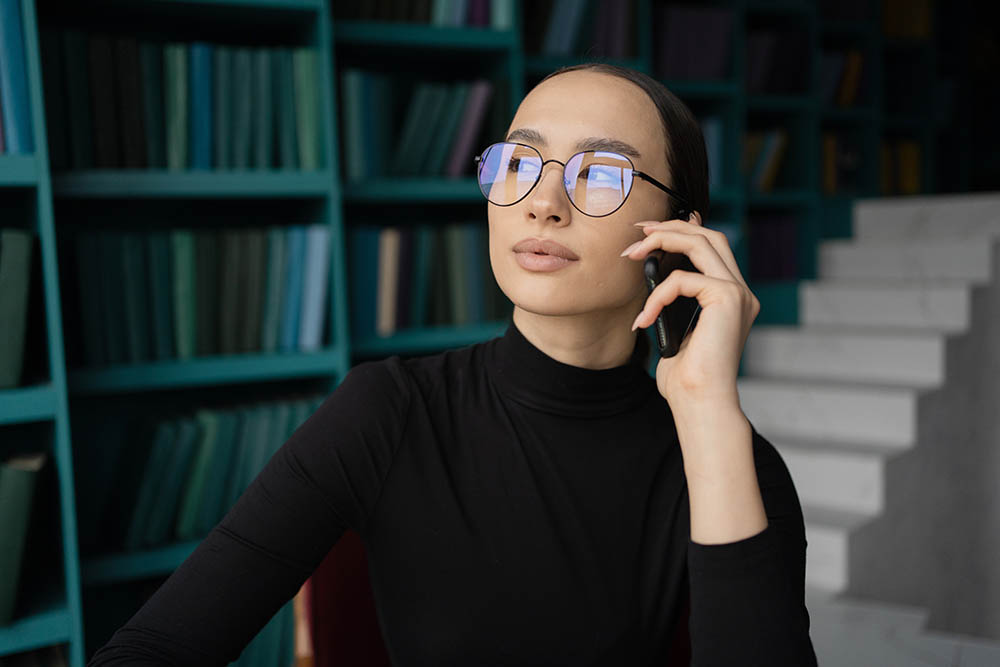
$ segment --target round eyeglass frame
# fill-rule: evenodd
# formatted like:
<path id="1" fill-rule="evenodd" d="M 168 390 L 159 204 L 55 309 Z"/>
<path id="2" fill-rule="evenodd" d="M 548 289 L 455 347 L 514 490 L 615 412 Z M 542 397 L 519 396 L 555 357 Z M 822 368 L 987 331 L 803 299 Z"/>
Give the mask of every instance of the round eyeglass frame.
<path id="1" fill-rule="evenodd" d="M 542 159 L 540 152 L 533 146 L 524 143 L 503 141 L 493 143 L 488 146 L 479 154 L 473 157 L 476 164 L 477 180 L 481 194 L 491 203 L 497 206 L 512 206 L 522 201 L 530 194 L 540 181 L 544 172 L 545 165 L 551 162 L 559 164 L 563 170 L 563 189 L 572 206 L 588 217 L 605 217 L 614 213 L 622 207 L 632 192 L 631 186 L 617 207 L 608 213 L 598 215 L 594 215 L 582 210 L 573 200 L 566 187 L 565 176 L 565 170 L 567 163 L 579 155 L 592 152 L 609 153 L 627 162 L 630 166 L 630 170 L 632 175 L 650 183 L 676 199 L 682 204 L 682 208 L 687 211 L 690 207 L 685 197 L 644 172 L 635 169 L 634 164 L 628 156 L 612 151 L 596 151 L 590 150 L 577 152 L 564 162 L 551 158 L 541 162 L 535 182 L 516 200 L 508 204 L 499 204 L 490 200 L 483 190 L 483 183 L 479 177 L 484 163 L 483 157 L 490 150 L 496 146 L 505 145 L 516 145 L 530 149 Z"/>

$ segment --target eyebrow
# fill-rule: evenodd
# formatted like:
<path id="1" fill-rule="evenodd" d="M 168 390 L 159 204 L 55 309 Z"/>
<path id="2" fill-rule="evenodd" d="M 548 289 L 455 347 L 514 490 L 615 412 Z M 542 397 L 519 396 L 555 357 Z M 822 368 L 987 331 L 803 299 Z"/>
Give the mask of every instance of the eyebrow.
<path id="1" fill-rule="evenodd" d="M 635 158 L 641 158 L 639 150 L 626 142 L 616 139 L 601 137 L 587 137 L 579 141 L 576 145 L 576 149 L 581 151 L 592 150 L 616 152 Z M 522 141 L 535 143 L 544 146 L 548 143 L 538 130 L 528 128 L 521 128 L 511 131 L 504 140 L 508 142 Z"/>

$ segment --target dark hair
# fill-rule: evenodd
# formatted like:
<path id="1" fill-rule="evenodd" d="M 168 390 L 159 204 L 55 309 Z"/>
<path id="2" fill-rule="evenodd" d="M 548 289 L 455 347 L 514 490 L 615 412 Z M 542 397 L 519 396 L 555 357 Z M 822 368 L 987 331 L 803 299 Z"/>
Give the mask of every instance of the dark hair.
<path id="1" fill-rule="evenodd" d="M 698 211 L 705 220 L 709 205 L 709 169 L 705 143 L 700 124 L 688 106 L 663 84 L 645 73 L 632 69 L 611 64 L 598 62 L 588 62 L 563 67 L 545 76 L 539 83 L 560 74 L 572 71 L 585 70 L 614 75 L 629 81 L 640 87 L 654 103 L 660 115 L 665 139 L 667 164 L 669 176 L 668 185 L 686 197 L 691 209 Z M 651 361 L 651 347 L 648 334 L 639 334 L 636 343 L 640 348 L 639 356 L 647 369 Z M 672 201 L 665 219 L 669 219 L 678 207 Z"/>

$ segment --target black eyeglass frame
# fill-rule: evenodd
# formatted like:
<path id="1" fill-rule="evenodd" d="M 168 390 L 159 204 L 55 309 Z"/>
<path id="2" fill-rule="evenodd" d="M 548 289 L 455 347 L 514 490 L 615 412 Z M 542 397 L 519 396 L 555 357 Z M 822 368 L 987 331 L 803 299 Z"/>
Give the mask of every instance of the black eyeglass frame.
<path id="1" fill-rule="evenodd" d="M 541 154 L 536 147 L 524 143 L 503 141 L 494 143 L 487 147 L 479 154 L 474 157 L 480 192 L 487 200 L 497 206 L 512 206 L 523 200 L 540 182 L 546 163 L 555 162 L 563 167 L 563 191 L 567 193 L 567 198 L 576 209 L 589 217 L 605 217 L 614 213 L 624 205 L 632 191 L 631 187 L 617 207 L 608 213 L 599 215 L 593 215 L 584 211 L 576 205 L 565 186 L 565 168 L 567 163 L 577 156 L 584 153 L 595 152 L 610 153 L 627 161 L 633 177 L 637 177 L 654 185 L 680 202 L 682 206 L 677 214 L 689 212 L 690 207 L 685 197 L 644 172 L 637 170 L 629 157 L 613 151 L 595 151 L 591 150 L 583 151 L 574 154 L 565 162 L 552 158 L 542 161 L 536 179 L 530 188 L 517 200 L 508 204 L 498 204 L 490 200 L 482 191 L 482 183 L 479 177 L 483 164 L 482 158 L 485 153 L 494 146 L 505 144 L 522 146 L 535 152 L 541 160 Z"/>

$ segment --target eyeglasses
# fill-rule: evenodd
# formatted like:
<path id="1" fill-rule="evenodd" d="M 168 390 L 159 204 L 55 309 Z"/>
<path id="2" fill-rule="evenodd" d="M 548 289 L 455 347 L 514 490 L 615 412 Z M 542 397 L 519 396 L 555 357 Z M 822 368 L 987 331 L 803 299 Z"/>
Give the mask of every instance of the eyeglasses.
<path id="1" fill-rule="evenodd" d="M 635 169 L 629 157 L 614 152 L 602 151 L 584 151 L 575 154 L 564 163 L 556 159 L 543 160 L 538 150 L 529 145 L 510 142 L 499 142 L 491 145 L 473 159 L 476 163 L 480 190 L 489 202 L 499 206 L 510 206 L 523 200 L 540 180 L 543 168 L 550 161 L 563 166 L 563 183 L 570 201 L 576 209 L 591 217 L 602 217 L 612 214 L 622 206 L 632 190 L 633 179 L 637 177 L 649 182 L 680 201 L 688 209 L 686 198 L 650 176 Z"/>

